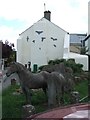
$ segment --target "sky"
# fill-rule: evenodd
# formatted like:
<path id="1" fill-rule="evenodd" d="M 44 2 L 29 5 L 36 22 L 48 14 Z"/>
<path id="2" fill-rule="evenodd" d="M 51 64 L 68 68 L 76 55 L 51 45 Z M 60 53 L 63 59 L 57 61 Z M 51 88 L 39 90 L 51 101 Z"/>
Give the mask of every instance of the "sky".
<path id="1" fill-rule="evenodd" d="M 52 22 L 60 27 L 66 31 L 70 33 L 87 33 L 88 31 L 88 4 L 89 0 L 0 0 L 0 40 L 4 41 L 7 40 L 11 43 L 14 43 L 15 45 L 15 49 L 17 46 L 17 40 L 19 36 L 19 34 L 32 25 L 39 20 L 44 16 L 44 11 L 46 10 L 50 10 L 51 12 L 51 22 Z M 45 2 L 45 7 L 44 5 Z"/>

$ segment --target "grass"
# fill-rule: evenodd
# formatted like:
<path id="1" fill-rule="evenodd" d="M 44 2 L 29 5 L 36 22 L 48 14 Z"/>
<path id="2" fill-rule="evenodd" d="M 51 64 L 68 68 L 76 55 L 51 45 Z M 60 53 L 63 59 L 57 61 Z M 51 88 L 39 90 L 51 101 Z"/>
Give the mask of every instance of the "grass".
<path id="1" fill-rule="evenodd" d="M 0 120 L 2 117 L 2 94 L 0 92 Z"/>
<path id="2" fill-rule="evenodd" d="M 22 106 L 24 105 L 25 101 L 25 96 L 22 94 L 18 95 L 14 95 L 11 93 L 15 92 L 16 89 L 20 87 L 16 85 L 15 86 L 11 86 L 7 89 L 3 91 L 2 96 L 2 113 L 3 119 L 6 118 L 21 118 L 22 114 Z M 47 98 L 45 94 L 41 91 L 35 91 L 37 92 L 33 92 L 32 100 L 32 104 L 35 106 L 36 112 L 37 113 L 44 111 L 48 109 L 47 106 Z M 81 82 L 77 85 L 75 87 L 76 90 L 80 92 L 80 98 L 82 98 L 88 95 L 88 81 L 83 81 Z M 66 96 L 66 101 L 65 101 L 66 103 L 64 104 L 68 104 L 68 101 Z"/>
<path id="3" fill-rule="evenodd" d="M 83 81 L 77 85 L 76 84 L 75 88 L 80 94 L 80 99 L 81 99 L 86 96 L 88 96 L 88 81 L 86 80 L 84 81 Z"/>
<path id="4" fill-rule="evenodd" d="M 10 86 L 9 88 L 3 91 L 2 98 L 2 116 L 5 118 L 14 118 L 12 117 L 16 118 L 20 118 L 22 113 L 22 106 L 25 100 L 25 99 L 24 95 L 15 95 L 11 94 L 16 91 L 14 90 L 19 87 L 17 86 Z"/>

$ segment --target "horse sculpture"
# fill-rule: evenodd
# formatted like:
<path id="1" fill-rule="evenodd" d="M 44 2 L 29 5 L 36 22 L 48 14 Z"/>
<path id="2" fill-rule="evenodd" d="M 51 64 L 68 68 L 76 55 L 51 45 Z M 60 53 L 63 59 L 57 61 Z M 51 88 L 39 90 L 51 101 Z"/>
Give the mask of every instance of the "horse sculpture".
<path id="1" fill-rule="evenodd" d="M 42 68 L 42 71 L 46 71 L 50 73 L 54 72 L 58 72 L 59 74 L 63 75 L 63 76 L 65 80 L 64 88 L 64 92 L 69 92 L 69 94 L 71 90 L 72 92 L 74 85 L 74 80 L 73 71 L 70 67 L 66 67 L 62 61 L 61 63 L 53 65 L 47 65 Z"/>
<path id="2" fill-rule="evenodd" d="M 37 74 L 35 73 L 36 74 L 31 73 L 28 69 L 21 64 L 17 62 L 15 62 L 11 64 L 9 69 L 8 70 L 6 74 L 8 78 L 11 74 L 12 74 L 16 72 L 18 75 L 20 79 L 20 81 L 19 81 L 22 88 L 22 90 L 26 97 L 26 101 L 29 102 L 31 102 L 30 91 L 30 89 L 37 89 L 41 88 L 45 91 L 47 87 L 47 84 L 42 74 L 44 73 L 42 72 L 41 72 Z"/>
<path id="3" fill-rule="evenodd" d="M 16 72 L 18 75 L 20 79 L 20 82 L 23 92 L 24 93 L 26 97 L 26 101 L 30 103 L 31 103 L 30 89 L 37 89 L 42 88 L 46 93 L 46 89 L 47 89 L 48 97 L 48 104 L 49 106 L 53 105 L 51 106 L 55 105 L 56 101 L 56 95 L 58 99 L 58 103 L 60 103 L 60 98 L 62 97 L 63 91 L 65 84 L 69 83 L 70 82 L 66 81 L 63 75 L 57 72 L 53 72 L 51 73 L 44 71 L 39 72 L 41 73 L 33 73 L 28 70 L 25 66 L 19 63 L 15 62 L 12 64 L 11 65 L 6 74 L 8 76 L 9 76 L 14 73 Z"/>

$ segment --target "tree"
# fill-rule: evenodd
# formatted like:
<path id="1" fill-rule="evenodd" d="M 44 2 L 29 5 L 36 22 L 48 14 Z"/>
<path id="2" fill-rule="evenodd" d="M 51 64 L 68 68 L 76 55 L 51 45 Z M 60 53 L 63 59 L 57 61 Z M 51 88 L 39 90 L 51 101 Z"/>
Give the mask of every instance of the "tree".
<path id="1" fill-rule="evenodd" d="M 80 53 L 82 54 L 86 54 L 89 50 L 90 49 L 86 47 L 88 46 L 83 46 L 85 47 L 81 47 Z"/>
<path id="2" fill-rule="evenodd" d="M 6 61 L 5 62 L 6 64 L 11 62 L 14 61 L 15 61 L 16 51 L 14 49 L 14 44 L 13 43 L 9 43 L 6 39 L 5 43 L 2 42 L 2 59 L 3 57 Z"/>
<path id="3" fill-rule="evenodd" d="M 90 49 L 86 46 L 81 46 L 83 47 L 75 47 L 78 48 L 80 50 L 80 54 L 84 54 L 83 55 L 87 53 L 89 50 Z"/>

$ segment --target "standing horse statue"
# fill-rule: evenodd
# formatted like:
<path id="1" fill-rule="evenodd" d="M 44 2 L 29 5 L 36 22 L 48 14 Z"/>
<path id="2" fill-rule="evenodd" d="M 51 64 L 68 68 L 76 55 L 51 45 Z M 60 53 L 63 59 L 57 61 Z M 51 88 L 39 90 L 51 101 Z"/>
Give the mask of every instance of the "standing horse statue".
<path id="1" fill-rule="evenodd" d="M 37 89 L 41 88 L 45 91 L 46 91 L 47 85 L 47 84 L 42 74 L 43 74 L 43 72 L 39 73 L 35 74 L 37 73 L 34 74 L 29 71 L 25 66 L 17 62 L 15 62 L 11 64 L 9 69 L 8 69 L 6 74 L 8 78 L 11 74 L 12 74 L 16 72 L 18 74 L 20 81 L 19 81 L 22 88 L 22 90 L 26 97 L 26 101 L 29 102 L 31 102 L 30 89 Z"/>

